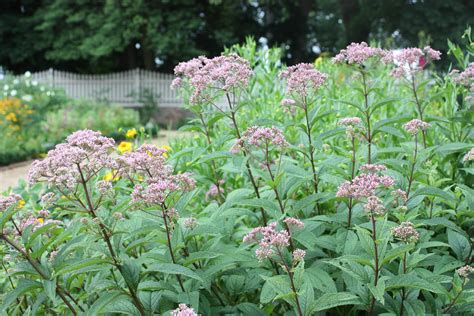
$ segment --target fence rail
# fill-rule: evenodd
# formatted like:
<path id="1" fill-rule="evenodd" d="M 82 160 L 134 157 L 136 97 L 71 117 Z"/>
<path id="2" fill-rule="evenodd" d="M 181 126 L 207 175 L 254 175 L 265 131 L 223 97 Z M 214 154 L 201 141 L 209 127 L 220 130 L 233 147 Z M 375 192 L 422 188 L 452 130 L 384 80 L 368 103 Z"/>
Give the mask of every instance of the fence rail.
<path id="1" fill-rule="evenodd" d="M 134 96 L 145 89 L 147 89 L 158 97 L 159 106 L 164 107 L 182 107 L 182 103 L 175 90 L 170 89 L 170 85 L 174 77 L 173 75 L 139 69 L 132 70 L 116 73 L 95 75 L 83 74 L 78 74 L 51 69 L 39 72 L 33 73 L 31 77 L 40 82 L 59 88 L 63 88 L 68 96 L 76 98 L 96 98 L 106 99 L 113 103 L 124 105 L 122 106 L 133 107 L 140 106 Z"/>

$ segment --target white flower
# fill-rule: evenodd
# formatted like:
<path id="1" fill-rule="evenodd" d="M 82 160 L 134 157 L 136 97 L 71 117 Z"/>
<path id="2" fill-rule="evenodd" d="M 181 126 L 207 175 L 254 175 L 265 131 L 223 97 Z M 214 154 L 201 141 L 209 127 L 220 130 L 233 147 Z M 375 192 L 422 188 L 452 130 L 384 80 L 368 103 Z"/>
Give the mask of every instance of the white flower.
<path id="1" fill-rule="evenodd" d="M 9 88 L 9 87 L 6 83 L 3 88 L 4 90 L 8 90 Z"/>
<path id="2" fill-rule="evenodd" d="M 30 71 L 26 71 L 24 75 L 26 76 L 24 77 L 31 77 L 31 72 Z"/>
<path id="3" fill-rule="evenodd" d="M 29 102 L 33 100 L 33 96 L 29 95 L 24 95 L 22 98 L 24 101 Z"/>
<path id="4" fill-rule="evenodd" d="M 38 82 L 34 80 L 33 79 L 32 84 L 33 86 L 37 86 L 38 84 Z"/>
<path id="5" fill-rule="evenodd" d="M 14 79 L 13 84 L 15 85 L 19 84 L 19 80 L 18 79 Z"/>
<path id="6" fill-rule="evenodd" d="M 10 93 L 11 96 L 16 96 L 17 95 L 17 91 L 16 90 L 12 90 Z"/>

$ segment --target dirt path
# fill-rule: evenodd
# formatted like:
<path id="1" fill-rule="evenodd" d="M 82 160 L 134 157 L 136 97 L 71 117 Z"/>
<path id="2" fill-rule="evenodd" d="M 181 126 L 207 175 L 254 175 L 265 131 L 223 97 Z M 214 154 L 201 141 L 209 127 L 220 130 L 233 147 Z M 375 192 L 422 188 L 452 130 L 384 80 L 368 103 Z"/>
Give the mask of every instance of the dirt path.
<path id="1" fill-rule="evenodd" d="M 26 179 L 32 161 L 24 161 L 26 162 L 17 163 L 4 167 L 0 167 L 0 193 L 17 184 L 20 179 Z M 185 133 L 176 131 L 160 131 L 159 137 L 152 140 L 152 143 L 161 146 L 168 144 L 171 140 L 183 136 L 185 137 L 189 134 Z"/>

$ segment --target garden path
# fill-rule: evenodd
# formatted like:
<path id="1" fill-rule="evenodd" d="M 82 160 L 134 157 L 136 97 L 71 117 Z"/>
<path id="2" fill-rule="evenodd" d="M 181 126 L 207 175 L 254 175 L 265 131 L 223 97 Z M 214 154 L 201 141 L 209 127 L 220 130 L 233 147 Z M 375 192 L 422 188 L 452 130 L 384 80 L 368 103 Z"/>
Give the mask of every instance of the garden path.
<path id="1" fill-rule="evenodd" d="M 29 161 L 21 162 L 4 167 L 0 167 L 0 193 L 17 184 L 20 179 L 26 179 L 27 174 L 32 162 L 31 160 Z M 161 146 L 168 144 L 172 139 L 176 139 L 178 137 L 188 137 L 190 133 L 186 133 L 173 130 L 159 131 L 159 137 L 153 139 L 152 143 L 156 145 Z"/>

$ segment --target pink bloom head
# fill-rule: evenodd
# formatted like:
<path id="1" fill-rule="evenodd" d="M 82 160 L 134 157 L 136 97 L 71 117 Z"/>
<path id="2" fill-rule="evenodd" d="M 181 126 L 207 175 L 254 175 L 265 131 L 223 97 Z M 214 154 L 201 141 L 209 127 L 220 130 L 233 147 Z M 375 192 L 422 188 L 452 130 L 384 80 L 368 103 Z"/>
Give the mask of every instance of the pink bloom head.
<path id="1" fill-rule="evenodd" d="M 466 265 L 457 269 L 456 272 L 460 277 L 464 278 L 468 278 L 470 274 L 474 272 L 474 268 L 468 265 Z"/>
<path id="2" fill-rule="evenodd" d="M 243 88 L 247 85 L 252 72 L 248 61 L 235 54 L 225 56 L 220 56 L 210 59 L 202 56 L 191 60 L 187 62 L 183 62 L 174 67 L 175 75 L 189 83 L 192 92 L 190 102 L 195 103 L 207 102 L 211 99 L 215 98 L 219 93 L 219 91 L 230 92 L 234 90 Z M 172 86 L 175 87 L 182 85 L 182 81 L 174 79 Z"/>
<path id="3" fill-rule="evenodd" d="M 352 43 L 345 48 L 347 49 L 342 49 L 339 54 L 338 54 L 331 60 L 335 63 L 339 63 L 346 62 L 349 64 L 356 64 L 361 65 L 371 58 L 375 57 L 378 58 L 384 57 L 386 53 L 384 49 L 370 47 L 367 43 L 363 42 L 359 43 Z"/>
<path id="4" fill-rule="evenodd" d="M 339 120 L 338 124 L 344 126 L 356 126 L 361 124 L 362 120 L 358 117 L 346 117 L 348 118 L 343 118 Z"/>
<path id="5" fill-rule="evenodd" d="M 418 119 L 414 119 L 410 121 L 403 126 L 406 131 L 411 134 L 414 135 L 418 134 L 418 132 L 427 130 L 431 125 L 429 123 L 422 121 Z"/>
<path id="6" fill-rule="evenodd" d="M 385 175 L 382 175 L 377 172 L 369 172 L 365 173 L 362 173 L 354 178 L 352 181 L 345 181 L 340 185 L 336 194 L 336 197 L 348 197 L 358 199 L 362 198 L 366 198 L 376 195 L 376 190 L 380 188 L 387 188 L 393 186 L 394 182 L 393 178 Z M 376 169 L 382 170 L 380 167 Z"/>
<path id="7" fill-rule="evenodd" d="M 474 160 L 474 148 L 471 148 L 467 154 L 463 157 L 463 162 L 469 162 Z"/>
<path id="8" fill-rule="evenodd" d="M 299 262 L 303 260 L 307 252 L 301 249 L 297 249 L 293 251 L 292 255 L 294 264 Z"/>
<path id="9" fill-rule="evenodd" d="M 48 208 L 52 206 L 56 200 L 56 196 L 55 193 L 51 192 L 49 192 L 45 194 L 41 197 L 41 205 L 46 208 Z"/>
<path id="10" fill-rule="evenodd" d="M 10 207 L 17 204 L 18 202 L 22 200 L 22 198 L 20 195 L 16 194 L 10 194 L 9 196 L 5 197 L 0 197 L 0 212 L 2 212 L 6 210 Z"/>
<path id="11" fill-rule="evenodd" d="M 404 202 L 406 203 L 408 199 L 407 194 L 406 192 L 400 189 L 398 189 L 396 190 L 391 192 L 391 195 L 396 199 L 400 199 Z"/>
<path id="12" fill-rule="evenodd" d="M 289 228 L 292 229 L 300 229 L 304 228 L 304 223 L 298 219 L 293 217 L 289 217 L 284 220 L 284 221 Z"/>
<path id="13" fill-rule="evenodd" d="M 422 70 L 428 63 L 434 60 L 439 60 L 441 56 L 441 52 L 435 50 L 428 46 L 426 46 L 423 50 L 416 48 L 407 48 L 397 51 L 391 52 L 390 57 L 385 59 L 388 62 L 392 62 L 396 66 L 392 72 L 392 76 L 397 77 L 401 77 L 405 75 L 412 75 L 417 72 Z"/>
<path id="14" fill-rule="evenodd" d="M 173 316 L 198 316 L 198 315 L 194 310 L 193 308 L 189 307 L 185 304 L 179 304 L 178 308 L 172 311 L 170 315 Z"/>
<path id="15" fill-rule="evenodd" d="M 377 164 L 365 164 L 361 166 L 360 169 L 362 172 L 377 173 L 377 172 L 386 171 L 387 169 L 385 165 Z"/>
<path id="16" fill-rule="evenodd" d="M 219 180 L 219 186 L 215 185 L 217 184 L 212 184 L 209 189 L 206 193 L 205 196 L 207 201 L 208 200 L 217 197 L 222 191 L 222 185 L 224 184 L 224 180 Z"/>
<path id="17" fill-rule="evenodd" d="M 114 143 L 113 139 L 102 136 L 100 132 L 96 132 L 89 130 L 82 130 L 74 133 L 67 137 L 66 142 L 58 145 L 52 150 L 48 152 L 48 156 L 44 159 L 40 161 L 35 161 L 30 169 L 28 177 L 31 185 L 41 180 L 47 181 L 50 186 L 55 186 L 67 190 L 74 190 L 75 186 L 81 182 L 82 178 L 88 179 L 96 174 L 101 170 L 105 168 L 116 168 L 116 162 L 110 153 L 113 149 Z"/>
<path id="18" fill-rule="evenodd" d="M 242 135 L 242 141 L 244 146 L 246 145 L 264 148 L 268 146 L 272 145 L 281 149 L 288 146 L 288 144 L 281 130 L 275 127 L 268 128 L 266 127 L 253 126 L 248 128 Z"/>
<path id="19" fill-rule="evenodd" d="M 184 220 L 184 226 L 189 229 L 192 229 L 197 226 L 198 223 L 196 219 L 192 217 L 190 217 L 185 219 Z"/>
<path id="20" fill-rule="evenodd" d="M 281 106 L 283 107 L 284 111 L 291 114 L 295 114 L 296 110 L 296 102 L 295 100 L 286 98 L 281 101 Z"/>
<path id="21" fill-rule="evenodd" d="M 402 222 L 400 225 L 392 229 L 392 234 L 393 234 L 395 238 L 399 239 L 407 243 L 411 242 L 415 242 L 418 241 L 420 235 L 419 234 L 416 230 L 412 222 Z"/>
<path id="22" fill-rule="evenodd" d="M 287 87 L 288 93 L 298 95 L 302 99 L 308 96 L 318 90 L 325 82 L 327 78 L 327 75 L 323 73 L 316 70 L 312 64 L 305 63 L 301 63 L 290 67 L 280 73 L 281 77 L 287 79 Z"/>
<path id="23" fill-rule="evenodd" d="M 257 242 L 259 247 L 257 248 L 256 253 L 257 258 L 261 261 L 272 256 L 275 252 L 275 248 L 281 250 L 281 249 L 289 246 L 290 236 L 286 230 L 277 231 L 275 222 L 263 227 L 259 227 L 255 228 L 243 238 L 243 242 L 248 243 L 253 242 Z"/>
<path id="24" fill-rule="evenodd" d="M 376 196 L 370 196 L 367 198 L 367 202 L 368 203 L 364 204 L 364 209 L 374 216 L 382 216 L 384 215 L 386 210 L 381 199 Z"/>

